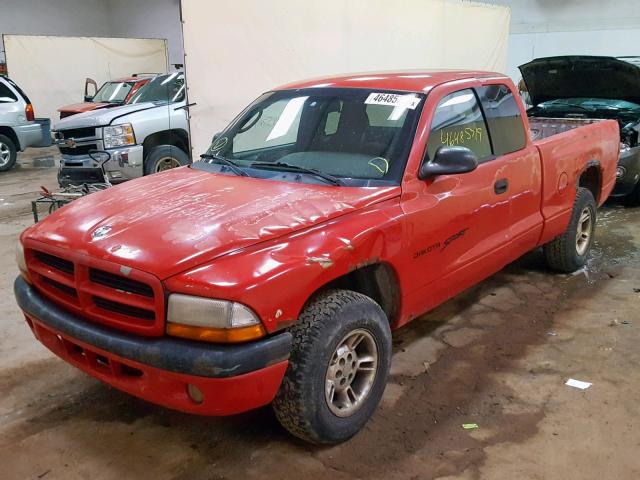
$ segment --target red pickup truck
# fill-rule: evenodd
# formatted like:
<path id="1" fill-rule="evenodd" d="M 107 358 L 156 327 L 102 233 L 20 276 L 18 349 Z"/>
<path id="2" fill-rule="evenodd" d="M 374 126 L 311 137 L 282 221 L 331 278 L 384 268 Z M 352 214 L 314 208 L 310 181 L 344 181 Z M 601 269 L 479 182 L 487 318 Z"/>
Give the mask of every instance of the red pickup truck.
<path id="1" fill-rule="evenodd" d="M 170 408 L 202 415 L 234 414 L 272 403 L 278 419 L 293 434 L 315 443 L 337 443 L 354 435 L 373 414 L 385 388 L 392 353 L 390 332 L 492 274 L 530 250 L 542 246 L 551 269 L 567 273 L 584 265 L 593 241 L 597 206 L 603 203 L 614 186 L 619 144 L 618 123 L 610 120 L 596 122 L 531 142 L 526 114 L 510 79 L 497 73 L 428 71 L 339 76 L 292 84 L 264 93 L 215 138 L 201 162 L 129 182 L 75 201 L 23 232 L 16 253 L 21 274 L 15 282 L 16 299 L 37 339 L 69 363 L 125 392 Z"/>

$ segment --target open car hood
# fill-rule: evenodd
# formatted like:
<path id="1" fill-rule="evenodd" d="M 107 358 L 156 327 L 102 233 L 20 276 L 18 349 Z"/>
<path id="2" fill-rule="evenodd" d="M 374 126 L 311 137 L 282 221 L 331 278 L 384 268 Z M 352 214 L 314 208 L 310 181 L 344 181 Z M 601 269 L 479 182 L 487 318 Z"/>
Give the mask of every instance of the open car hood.
<path id="1" fill-rule="evenodd" d="M 630 61 L 612 57 L 588 56 L 559 56 L 555 57 L 539 58 L 520 66 L 519 69 L 525 82 L 533 105 L 535 106 L 550 100 L 584 97 L 623 100 L 640 104 L 640 68 Z"/>

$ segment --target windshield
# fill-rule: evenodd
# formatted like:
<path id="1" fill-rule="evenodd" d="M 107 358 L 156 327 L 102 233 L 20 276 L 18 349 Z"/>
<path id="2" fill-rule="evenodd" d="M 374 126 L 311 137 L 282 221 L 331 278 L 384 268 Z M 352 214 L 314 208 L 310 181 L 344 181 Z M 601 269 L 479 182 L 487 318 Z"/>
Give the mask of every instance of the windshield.
<path id="1" fill-rule="evenodd" d="M 101 87 L 94 96 L 91 101 L 95 103 L 123 103 L 134 85 L 134 82 L 107 82 L 101 86 Z"/>
<path id="2" fill-rule="evenodd" d="M 582 97 L 578 98 L 573 98 L 552 100 L 544 102 L 537 106 L 545 109 L 560 108 L 564 108 L 574 106 L 580 109 L 598 110 L 607 109 L 637 110 L 640 111 L 640 105 L 635 103 L 623 100 L 596 98 L 589 98 Z"/>
<path id="3" fill-rule="evenodd" d="M 137 92 L 129 103 L 133 104 L 147 102 L 168 102 L 170 103 L 180 101 L 184 98 L 184 75 L 180 73 L 176 72 L 171 74 L 157 76 L 153 78 Z"/>
<path id="4" fill-rule="evenodd" d="M 277 179 L 283 180 L 282 170 L 296 171 L 296 182 L 303 175 L 304 181 L 317 182 L 312 173 L 308 175 L 302 169 L 318 172 L 340 180 L 337 184 L 364 186 L 399 184 L 413 138 L 424 95 L 414 93 L 335 88 L 309 88 L 265 93 L 245 110 L 227 129 L 214 139 L 203 162 L 213 164 L 220 163 L 220 157 L 233 161 L 235 165 L 248 171 L 254 176 L 261 176 L 255 170 L 277 170 L 280 174 Z"/>

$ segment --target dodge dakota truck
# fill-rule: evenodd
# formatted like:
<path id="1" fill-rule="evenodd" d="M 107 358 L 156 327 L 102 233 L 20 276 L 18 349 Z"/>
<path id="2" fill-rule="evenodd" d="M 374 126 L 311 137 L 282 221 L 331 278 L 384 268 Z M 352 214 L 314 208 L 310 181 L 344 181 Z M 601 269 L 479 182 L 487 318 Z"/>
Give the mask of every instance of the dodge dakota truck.
<path id="1" fill-rule="evenodd" d="M 532 142 L 526 113 L 510 79 L 498 73 L 426 71 L 339 76 L 295 83 L 264 93 L 214 138 L 200 162 L 119 185 L 72 202 L 22 233 L 16 252 L 20 273 L 15 283 L 16 300 L 36 338 L 68 363 L 125 392 L 169 408 L 201 415 L 235 414 L 271 403 L 281 424 L 298 437 L 314 443 L 336 443 L 353 436 L 373 414 L 384 391 L 391 360 L 391 332 L 490 275 L 531 250 L 541 246 L 551 269 L 568 273 L 584 265 L 593 242 L 597 208 L 613 190 L 619 145 L 618 123 L 611 120 L 596 122 Z"/>

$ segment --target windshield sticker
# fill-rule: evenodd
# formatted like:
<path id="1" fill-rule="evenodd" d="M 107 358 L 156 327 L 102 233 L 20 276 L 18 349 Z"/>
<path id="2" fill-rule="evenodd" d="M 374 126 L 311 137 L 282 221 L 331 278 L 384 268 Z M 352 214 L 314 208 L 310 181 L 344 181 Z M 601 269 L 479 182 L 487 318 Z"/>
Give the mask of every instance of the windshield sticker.
<path id="1" fill-rule="evenodd" d="M 217 139 L 213 142 L 213 143 L 210 148 L 210 152 L 214 153 L 215 152 L 223 148 L 228 142 L 228 138 L 226 137 L 222 137 Z"/>
<path id="2" fill-rule="evenodd" d="M 374 92 L 369 95 L 365 101 L 365 104 L 390 106 L 403 108 L 414 109 L 419 105 L 421 98 L 413 94 L 404 94 L 380 93 Z"/>
<path id="3" fill-rule="evenodd" d="M 370 160 L 369 159 L 368 165 L 372 166 L 373 167 L 377 170 L 383 175 L 387 173 L 389 168 L 389 164 L 388 160 L 382 157 L 376 157 Z"/>

